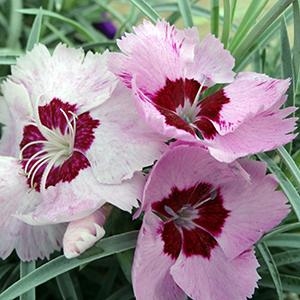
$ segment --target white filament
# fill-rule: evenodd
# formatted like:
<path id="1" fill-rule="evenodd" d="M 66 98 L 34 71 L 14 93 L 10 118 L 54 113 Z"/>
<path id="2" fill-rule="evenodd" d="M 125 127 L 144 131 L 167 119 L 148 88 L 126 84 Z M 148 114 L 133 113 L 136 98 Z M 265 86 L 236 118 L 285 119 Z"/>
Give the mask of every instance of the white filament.
<path id="1" fill-rule="evenodd" d="M 30 184 L 31 188 L 34 188 L 34 180 L 37 173 L 46 163 L 47 165 L 43 172 L 40 185 L 41 192 L 46 189 L 47 180 L 52 168 L 63 163 L 65 161 L 71 156 L 74 150 L 74 146 L 76 134 L 76 122 L 77 116 L 73 112 L 69 112 L 72 116 L 71 121 L 63 109 L 59 109 L 66 121 L 67 125 L 65 131 L 63 133 L 57 128 L 51 129 L 42 124 L 39 114 L 37 102 L 34 111 L 35 122 L 30 124 L 35 125 L 46 140 L 42 140 L 32 141 L 23 146 L 20 152 L 20 160 L 25 160 L 26 162 L 24 169 L 25 174 L 27 178 L 30 178 Z M 29 158 L 24 159 L 24 151 L 33 145 L 41 145 L 42 149 Z"/>

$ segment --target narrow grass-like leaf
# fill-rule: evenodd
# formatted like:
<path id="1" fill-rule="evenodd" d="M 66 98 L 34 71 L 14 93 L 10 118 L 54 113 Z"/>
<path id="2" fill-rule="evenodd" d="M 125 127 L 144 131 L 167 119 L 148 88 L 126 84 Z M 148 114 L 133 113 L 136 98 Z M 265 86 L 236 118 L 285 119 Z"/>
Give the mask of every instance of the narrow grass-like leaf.
<path id="1" fill-rule="evenodd" d="M 12 264 L 6 264 L 8 263 L 5 264 L 1 266 L 0 267 L 0 281 L 8 272 L 9 271 L 15 266 Z"/>
<path id="2" fill-rule="evenodd" d="M 22 32 L 22 15 L 18 13 L 18 10 L 22 8 L 23 6 L 23 1 L 21 0 L 12 0 L 7 3 L 10 3 L 10 15 L 8 31 L 8 37 L 6 45 L 10 48 L 18 48 L 19 40 L 20 37 Z"/>
<path id="3" fill-rule="evenodd" d="M 35 261 L 31 262 L 22 262 L 21 260 L 20 265 L 20 280 L 35 270 L 36 264 L 35 266 Z M 20 296 L 20 300 L 35 300 L 35 288 L 33 288 L 31 289 L 22 295 Z"/>
<path id="4" fill-rule="evenodd" d="M 129 300 L 134 299 L 134 294 L 133 296 L 132 288 L 129 286 L 125 286 L 111 295 L 107 298 L 104 300 L 121 300 L 119 299 L 125 300 Z"/>
<path id="5" fill-rule="evenodd" d="M 300 229 L 300 222 L 295 222 L 297 223 L 287 224 L 283 225 L 276 228 L 271 232 L 268 233 L 260 240 L 263 241 L 267 240 L 283 232 L 289 231 L 291 230 Z"/>
<path id="6" fill-rule="evenodd" d="M 66 272 L 56 277 L 56 281 L 59 288 L 60 293 L 63 300 L 67 300 L 70 299 L 74 300 L 78 300 L 78 298 L 72 279 L 68 272 Z"/>
<path id="7" fill-rule="evenodd" d="M 296 164 L 294 160 L 285 148 L 282 146 L 277 149 L 277 151 L 281 157 L 284 163 L 287 167 L 291 173 L 291 174 L 295 180 L 295 181 L 300 188 L 300 172 L 299 168 Z"/>
<path id="8" fill-rule="evenodd" d="M 246 12 L 243 17 L 242 21 L 238 27 L 237 31 L 232 40 L 229 47 L 230 51 L 234 52 L 238 45 L 241 43 L 245 36 L 249 31 L 255 22 L 257 18 L 261 13 L 263 9 L 266 5 L 269 0 L 262 0 L 258 1 L 256 0 L 252 0 Z"/>
<path id="9" fill-rule="evenodd" d="M 219 33 L 219 0 L 211 0 L 211 33 L 218 37 Z"/>
<path id="10" fill-rule="evenodd" d="M 55 0 L 55 8 L 58 12 L 59 11 L 62 9 L 63 4 L 63 0 Z"/>
<path id="11" fill-rule="evenodd" d="M 280 275 L 283 288 L 284 291 L 291 292 L 299 294 L 300 292 L 300 277 L 297 276 L 287 275 L 282 274 Z M 265 276 L 259 281 L 259 285 L 264 287 L 273 288 L 274 288 L 274 285 L 271 278 L 269 276 Z"/>
<path id="12" fill-rule="evenodd" d="M 124 274 L 124 275 L 128 281 L 129 282 L 131 283 L 131 270 L 133 259 L 133 251 L 131 250 L 117 254 L 117 257 L 121 268 Z"/>
<path id="13" fill-rule="evenodd" d="M 290 44 L 289 41 L 287 27 L 285 17 L 283 16 L 281 20 L 281 60 L 282 72 L 283 78 L 294 78 L 292 61 Z M 293 82 L 289 85 L 288 94 L 287 106 L 291 106 L 294 105 L 294 96 Z"/>
<path id="14" fill-rule="evenodd" d="M 300 253 L 299 249 L 294 249 L 296 250 L 291 250 L 280 253 L 278 253 L 272 256 L 277 267 L 290 264 L 300 263 Z"/>
<path id="15" fill-rule="evenodd" d="M 69 46 L 72 47 L 74 47 L 74 45 L 72 41 L 66 36 L 62 30 L 59 30 L 49 22 L 47 21 L 46 20 L 45 25 L 57 38 L 59 40 L 63 42 Z M 44 43 L 46 42 L 45 40 Z"/>
<path id="16" fill-rule="evenodd" d="M 299 0 L 295 0 L 293 3 L 293 11 L 294 23 L 293 21 L 294 27 L 294 37 L 293 56 L 293 61 L 295 73 L 295 81 L 299 80 L 298 75 L 298 71 L 300 67 L 300 35 L 298 31 L 300 27 L 300 13 Z"/>
<path id="17" fill-rule="evenodd" d="M 239 65 L 249 50 L 255 43 L 257 38 L 259 38 L 261 34 L 263 34 L 265 30 L 267 30 L 272 23 L 284 12 L 293 1 L 294 0 L 282 0 L 275 3 L 271 8 L 260 20 L 257 24 L 253 26 L 251 30 L 246 36 L 241 43 L 239 43 L 237 47 L 232 51 L 234 56 L 236 57 L 236 64 Z"/>
<path id="18" fill-rule="evenodd" d="M 300 105 L 300 67 L 299 67 L 297 78 L 296 85 L 295 83 L 294 97 L 295 105 L 299 107 Z"/>
<path id="19" fill-rule="evenodd" d="M 274 174 L 275 174 L 283 191 L 284 191 L 299 221 L 300 219 L 300 197 L 297 191 L 286 176 L 278 166 L 270 157 L 263 153 L 261 153 L 257 155 L 260 159 L 266 162 L 270 171 Z"/>
<path id="20" fill-rule="evenodd" d="M 92 34 L 85 28 L 80 24 L 77 22 L 69 18 L 63 16 L 57 13 L 43 9 L 40 9 L 31 8 L 27 9 L 20 9 L 17 11 L 23 14 L 36 15 L 40 13 L 40 11 L 45 16 L 46 16 L 57 19 L 70 25 L 83 35 L 89 40 L 91 41 L 95 41 L 94 39 L 94 35 Z"/>
<path id="21" fill-rule="evenodd" d="M 231 14 L 230 12 L 231 20 L 231 25 L 233 24 L 234 16 L 235 16 L 236 8 L 237 0 L 232 0 L 231 5 Z"/>
<path id="22" fill-rule="evenodd" d="M 231 13 L 230 0 L 223 0 L 224 6 L 224 18 L 223 27 L 222 36 L 221 40 L 224 45 L 225 48 L 227 48 L 228 41 L 231 28 Z"/>
<path id="23" fill-rule="evenodd" d="M 156 23 L 156 21 L 161 19 L 160 15 L 159 15 L 153 7 L 147 2 L 143 0 L 128 0 L 134 5 L 146 16 L 154 23 Z"/>
<path id="24" fill-rule="evenodd" d="M 85 252 L 84 254 L 77 258 L 71 259 L 67 259 L 63 256 L 60 256 L 52 260 L 38 268 L 34 271 L 12 285 L 2 293 L 0 295 L 0 300 L 8 300 L 13 299 L 33 288 L 55 277 L 79 266 L 107 256 L 131 249 L 135 247 L 137 235 L 137 231 L 133 231 L 106 238 L 97 243 L 94 247 Z"/>
<path id="25" fill-rule="evenodd" d="M 16 63 L 16 57 L 10 56 L 0 56 L 0 65 L 11 65 Z"/>
<path id="26" fill-rule="evenodd" d="M 257 245 L 257 246 L 266 264 L 270 274 L 275 286 L 278 297 L 279 300 L 283 300 L 282 287 L 280 276 L 275 263 L 273 259 L 272 255 L 265 243 L 261 243 Z"/>
<path id="27" fill-rule="evenodd" d="M 178 0 L 178 4 L 180 12 L 182 16 L 184 23 L 186 27 L 192 27 L 193 25 L 193 20 L 191 8 L 190 0 Z"/>
<path id="28" fill-rule="evenodd" d="M 275 236 L 272 237 L 265 241 L 266 244 L 270 247 L 292 248 L 300 248 L 300 234 L 298 233 L 282 233 L 282 234 Z"/>
<path id="29" fill-rule="evenodd" d="M 42 13 L 41 9 L 39 9 L 39 13 L 36 16 L 33 23 L 32 28 L 29 35 L 26 46 L 26 51 L 28 51 L 32 50 L 35 44 L 39 42 L 40 38 L 41 29 L 42 23 Z"/>

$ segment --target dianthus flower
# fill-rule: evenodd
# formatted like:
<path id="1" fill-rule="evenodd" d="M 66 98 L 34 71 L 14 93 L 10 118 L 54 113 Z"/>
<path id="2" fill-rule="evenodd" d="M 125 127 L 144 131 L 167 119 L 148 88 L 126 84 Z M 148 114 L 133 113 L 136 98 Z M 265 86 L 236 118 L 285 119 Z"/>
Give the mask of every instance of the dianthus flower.
<path id="1" fill-rule="evenodd" d="M 240 73 L 236 77 L 232 69 L 234 65 L 234 59 L 217 38 L 210 34 L 200 42 L 196 28 L 179 30 L 164 21 L 160 21 L 155 25 L 145 20 L 141 25 L 134 28 L 133 33 L 126 34 L 117 42 L 122 53 L 114 53 L 109 62 L 111 70 L 134 92 L 138 109 L 143 117 L 154 129 L 170 138 L 188 141 L 202 141 L 214 157 L 220 161 L 229 162 L 246 155 L 273 149 L 291 141 L 295 136 L 292 132 L 295 126 L 295 118 L 287 118 L 296 108 L 279 109 L 286 99 L 285 94 L 289 86 L 289 80 L 274 79 L 262 74 L 251 72 Z M 208 96 L 208 89 L 219 83 L 231 83 Z"/>
<path id="2" fill-rule="evenodd" d="M 175 146 L 161 157 L 152 170 L 145 187 L 141 208 L 145 213 L 136 248 L 132 272 L 133 287 L 137 300 L 163 300 L 186 299 L 186 295 L 197 300 L 238 300 L 245 299 L 253 294 L 259 275 L 255 272 L 258 265 L 252 247 L 263 234 L 279 223 L 289 213 L 285 197 L 281 191 L 276 191 L 277 183 L 272 175 L 266 175 L 266 167 L 264 163 L 240 158 L 239 163 L 248 174 L 249 178 L 240 173 L 235 164 L 218 163 L 205 149 L 194 144 Z"/>
<path id="3" fill-rule="evenodd" d="M 5 259 L 15 247 L 20 259 L 27 260 L 48 256 L 54 249 L 60 248 L 66 224 L 50 225 L 51 224 L 70 222 L 84 218 L 94 213 L 88 221 L 100 220 L 97 211 L 106 201 L 128 212 L 135 206 L 143 185 L 143 177 L 137 171 L 150 164 L 159 157 L 163 147 L 162 139 L 143 124 L 133 106 L 131 95 L 106 68 L 107 52 L 103 54 L 84 53 L 82 49 L 72 49 L 60 44 L 54 50 L 52 55 L 43 44 L 35 46 L 33 50 L 18 60 L 16 65 L 12 67 L 12 75 L 1 85 L 3 96 L 0 100 L 0 121 L 3 125 L 0 146 L 0 209 L 1 213 L 0 230 L 0 256 Z"/>

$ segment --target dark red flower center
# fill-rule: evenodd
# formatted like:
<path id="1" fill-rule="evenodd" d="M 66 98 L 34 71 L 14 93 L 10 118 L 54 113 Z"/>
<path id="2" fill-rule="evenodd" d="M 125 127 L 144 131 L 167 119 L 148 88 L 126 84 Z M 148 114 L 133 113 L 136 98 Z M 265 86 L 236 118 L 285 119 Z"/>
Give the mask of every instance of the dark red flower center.
<path id="1" fill-rule="evenodd" d="M 223 199 L 220 190 L 215 188 L 209 183 L 199 183 L 187 189 L 181 190 L 176 187 L 172 188 L 170 195 L 166 198 L 152 204 L 152 209 L 163 221 L 163 227 L 161 232 L 161 236 L 164 242 L 164 252 L 169 255 L 174 259 L 178 257 L 181 251 L 188 257 L 192 255 L 200 255 L 206 258 L 210 258 L 211 251 L 217 244 L 215 238 L 221 234 L 224 223 L 230 212 L 223 207 Z"/>
<path id="2" fill-rule="evenodd" d="M 186 131 L 196 136 L 200 135 L 207 139 L 212 139 L 218 133 L 211 121 L 219 122 L 220 112 L 223 105 L 229 102 L 229 100 L 225 95 L 223 89 L 210 96 L 209 96 L 199 102 L 199 98 L 203 92 L 208 88 L 194 79 L 181 79 L 174 81 L 167 79 L 164 87 L 155 93 L 155 95 L 150 97 L 156 107 L 165 117 L 167 124 Z"/>
<path id="3" fill-rule="evenodd" d="M 100 121 L 92 118 L 88 112 L 76 115 L 77 111 L 76 105 L 63 102 L 55 97 L 50 103 L 43 106 L 39 106 L 36 110 L 33 122 L 25 126 L 23 130 L 23 138 L 20 144 L 20 152 L 22 167 L 28 179 L 28 185 L 38 191 L 42 188 L 45 189 L 50 186 L 54 186 L 59 182 L 70 182 L 78 175 L 80 170 L 84 169 L 91 165 L 85 156 L 85 152 L 89 149 L 93 142 L 94 138 L 94 129 L 100 125 Z"/>

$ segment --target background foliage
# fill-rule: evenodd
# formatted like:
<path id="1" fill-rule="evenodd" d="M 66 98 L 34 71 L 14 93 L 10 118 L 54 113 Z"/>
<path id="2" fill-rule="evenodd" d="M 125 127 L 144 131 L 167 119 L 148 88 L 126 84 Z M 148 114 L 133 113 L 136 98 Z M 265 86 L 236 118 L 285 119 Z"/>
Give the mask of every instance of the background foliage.
<path id="1" fill-rule="evenodd" d="M 298 0 L 256 0 L 248 1 L 226 0 L 177 0 L 166 1 L 134 0 L 46 0 L 41 1 L 27 0 L 0 0 L 0 78 L 1 82 L 9 73 L 10 65 L 15 63 L 17 57 L 33 47 L 36 42 L 44 43 L 51 49 L 59 42 L 93 51 L 117 50 L 116 41 L 107 38 L 92 25 L 103 18 L 103 12 L 117 27 L 116 39 L 129 30 L 143 18 L 147 18 L 154 22 L 161 17 L 172 23 L 176 23 L 179 27 L 195 25 L 199 27 L 202 37 L 210 32 L 218 36 L 235 57 L 236 61 L 235 71 L 250 70 L 265 73 L 273 77 L 282 78 L 290 77 L 292 81 L 289 91 L 287 105 L 300 105 L 300 13 Z M 68 260 L 58 253 L 53 254 L 50 261 L 40 261 L 36 263 L 20 263 L 16 255 L 12 255 L 6 261 L 0 261 L 0 300 L 19 299 L 99 299 L 134 299 L 131 286 L 130 272 L 133 252 L 140 220 L 133 222 L 129 214 L 115 210 L 106 225 L 107 237 L 79 258 Z M 262 266 L 258 270 L 262 278 L 253 300 L 281 299 L 299 299 L 300 289 L 300 176 L 300 141 L 298 137 L 294 142 L 273 152 L 259 154 L 256 158 L 267 162 L 270 171 L 277 176 L 281 188 L 288 197 L 292 210 L 288 218 L 272 232 L 265 235 L 256 247 L 256 253 Z"/>

